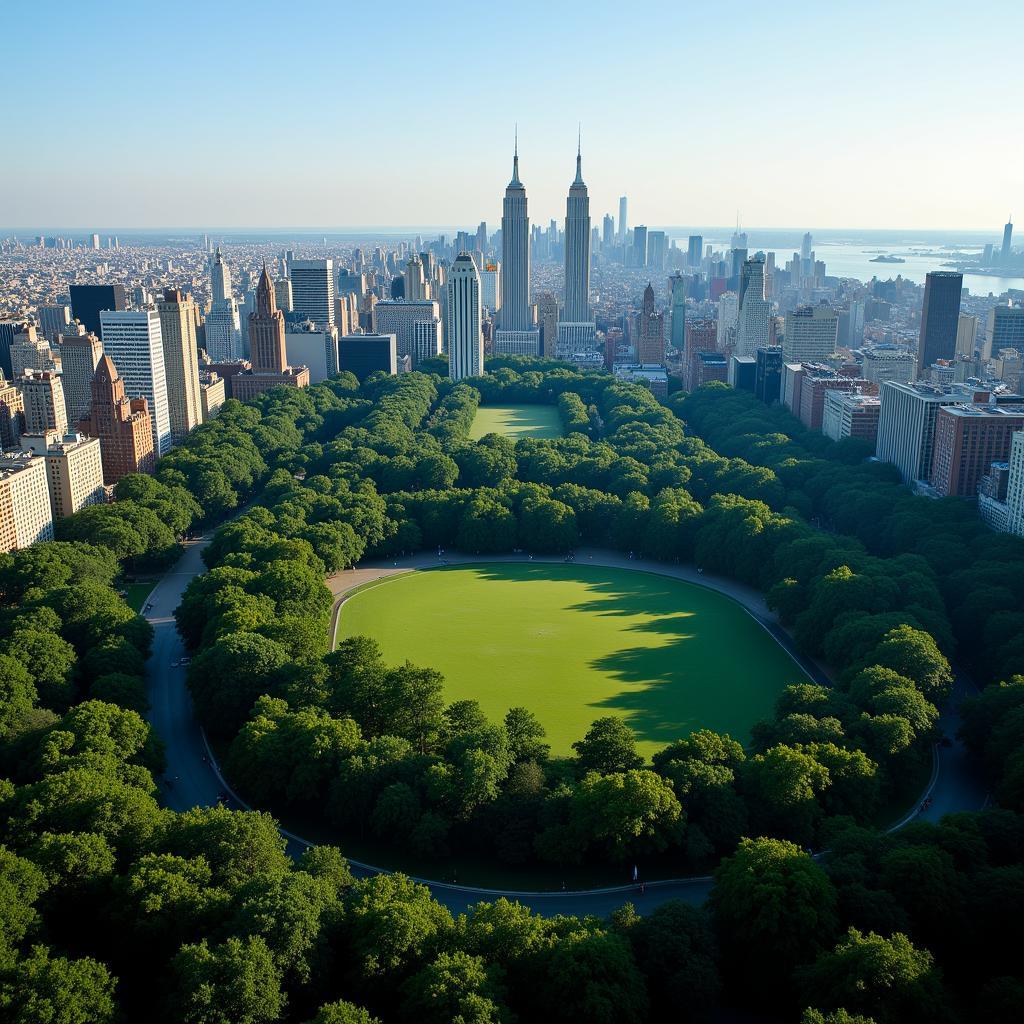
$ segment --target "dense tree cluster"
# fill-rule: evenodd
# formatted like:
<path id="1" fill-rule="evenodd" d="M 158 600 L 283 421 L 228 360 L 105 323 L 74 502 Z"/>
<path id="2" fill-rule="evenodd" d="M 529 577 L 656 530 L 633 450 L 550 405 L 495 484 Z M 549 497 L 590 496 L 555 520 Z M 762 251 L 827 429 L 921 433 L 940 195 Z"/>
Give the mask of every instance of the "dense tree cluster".
<path id="1" fill-rule="evenodd" d="M 185 1022 L 450 1022 L 711 1020 L 723 1005 L 813 1024 L 1019 1020 L 1024 997 L 1019 959 L 1024 863 L 1024 679 L 1013 675 L 1019 596 L 1018 546 L 980 533 L 956 504 L 914 501 L 853 445 L 835 447 L 800 431 L 781 414 L 712 387 L 662 406 L 643 389 L 555 364 L 508 358 L 483 380 L 459 384 L 422 373 L 275 391 L 246 406 L 233 403 L 161 463 L 157 476 L 125 478 L 112 505 L 70 518 L 57 541 L 0 557 L 0 1017 L 27 1024 L 146 1020 Z M 829 666 L 836 685 L 791 685 L 748 744 L 704 730 L 676 740 L 645 764 L 621 720 L 598 719 L 566 759 L 553 758 L 531 709 L 514 707 L 495 724 L 471 701 L 445 703 L 442 678 L 429 667 L 385 664 L 373 642 L 356 636 L 327 651 L 330 595 L 322 580 L 363 558 L 441 545 L 472 551 L 565 551 L 581 541 L 701 565 L 763 589 L 802 649 Z M 195 653 L 188 682 L 231 776 L 257 805 L 324 818 L 343 835 L 386 839 L 427 858 L 459 845 L 513 863 L 635 862 L 679 873 L 719 865 L 706 909 L 670 901 L 642 918 L 628 905 L 609 918 L 541 917 L 502 899 L 456 917 L 403 875 L 355 880 L 338 849 L 321 845 L 293 862 L 270 814 L 214 808 L 175 813 L 159 806 L 162 747 L 147 722 L 143 676 L 151 630 L 118 595 L 124 572 L 164 565 L 185 533 L 233 513 L 204 553 L 209 571 L 190 586 L 178 612 L 179 630 Z M 990 687 L 965 707 L 964 741 L 990 777 L 998 808 L 884 834 L 870 827 L 880 807 L 924 764 L 950 684 L 952 654 L 1009 682 Z M 556 404 L 568 436 L 552 441 L 467 438 L 480 400 Z"/>
<path id="2" fill-rule="evenodd" d="M 432 859 L 457 849 L 513 863 L 625 862 L 640 856 L 674 874 L 707 869 L 749 833 L 817 844 L 823 823 L 836 814 L 867 821 L 926 774 L 938 711 L 951 679 L 942 647 L 951 642 L 943 602 L 928 564 L 915 556 L 874 557 L 855 539 L 821 533 L 791 509 L 774 511 L 786 494 L 774 472 L 716 454 L 644 388 L 559 368 L 545 372 L 502 369 L 468 386 L 419 373 L 367 381 L 349 420 L 329 440 L 315 417 L 303 426 L 309 437 L 268 472 L 258 503 L 220 530 L 204 554 L 211 571 L 192 582 L 177 613 L 182 636 L 197 653 L 188 678 L 208 731 L 230 744 L 229 769 L 243 791 L 283 814 L 327 816 L 343 836 L 375 837 Z M 631 730 L 613 719 L 597 721 L 570 759 L 551 759 L 530 709 L 512 708 L 505 723 L 488 723 L 471 701 L 445 707 L 442 679 L 427 667 L 384 664 L 373 642 L 358 637 L 325 654 L 329 595 L 321 579 L 363 558 L 444 546 L 482 554 L 521 548 L 541 553 L 563 553 L 582 541 L 673 560 L 695 557 L 710 568 L 767 589 L 804 648 L 835 666 L 839 686 L 792 685 L 746 750 L 733 738 L 703 732 L 670 746 L 645 766 L 636 755 Z M 580 424 L 559 440 L 467 439 L 481 391 L 492 401 L 556 401 L 564 419 Z M 525 754 L 515 737 L 525 729 L 536 738 Z"/>
<path id="3" fill-rule="evenodd" d="M 791 508 L 832 535 L 856 540 L 858 552 L 882 558 L 888 566 L 897 558 L 911 571 L 916 563 L 940 593 L 948 622 L 920 620 L 920 608 L 908 609 L 948 653 L 952 652 L 983 681 L 1006 679 L 1019 669 L 1024 651 L 1024 539 L 989 531 L 970 504 L 959 499 L 920 500 L 903 487 L 893 466 L 865 460 L 871 449 L 861 441 L 852 438 L 837 444 L 805 427 L 783 407 L 768 407 L 747 393 L 708 384 L 693 394 L 672 399 L 671 405 L 701 437 L 719 451 L 772 471 L 783 493 L 768 505 L 775 511 Z M 796 607 L 801 610 L 808 598 L 805 580 L 802 587 Z M 860 574 L 859 564 L 849 566 Z"/>

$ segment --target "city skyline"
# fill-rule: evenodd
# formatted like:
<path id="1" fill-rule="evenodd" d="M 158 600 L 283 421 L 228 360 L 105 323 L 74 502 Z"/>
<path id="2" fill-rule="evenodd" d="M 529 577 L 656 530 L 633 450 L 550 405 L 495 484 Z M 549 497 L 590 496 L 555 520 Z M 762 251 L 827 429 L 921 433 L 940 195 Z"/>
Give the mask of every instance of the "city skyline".
<path id="1" fill-rule="evenodd" d="M 256 32 L 252 7 L 229 4 L 211 11 L 186 2 L 176 14 L 179 26 L 195 26 L 187 49 L 156 44 L 147 49 L 147 75 L 134 77 L 127 93 L 123 65 L 99 56 L 140 39 L 135 9 L 117 2 L 98 12 L 61 5 L 53 18 L 23 4 L 7 16 L 12 38 L 20 39 L 5 70 L 24 98 L 11 112 L 11 134 L 29 138 L 43 122 L 60 124 L 65 151 L 76 154 L 75 167 L 19 164 L 8 168 L 7 194 L 17 225 L 180 227 L 204 223 L 226 228 L 252 225 L 254 210 L 273 210 L 273 226 L 498 222 L 501 198 L 494 183 L 507 180 L 507 138 L 518 120 L 521 156 L 529 162 L 531 202 L 537 224 L 557 210 L 564 185 L 564 162 L 582 120 L 594 214 L 615 213 L 619 196 L 627 195 L 633 224 L 731 223 L 738 207 L 745 224 L 969 230 L 1002 224 L 1019 190 L 1006 150 L 1004 120 L 992 97 L 1016 89 L 1012 62 L 986 62 L 984 76 L 948 73 L 990 46 L 992 18 L 1010 38 L 1024 23 L 1017 6 L 996 1 L 967 21 L 952 4 L 934 4 L 925 26 L 918 11 L 868 3 L 858 7 L 858 18 L 793 2 L 750 12 L 727 34 L 713 12 L 655 3 L 645 19 L 625 19 L 616 4 L 589 4 L 584 13 L 524 3 L 520 17 L 501 25 L 486 11 L 468 9 L 454 24 L 423 18 L 414 34 L 394 29 L 406 5 L 399 3 L 385 24 L 373 10 L 346 10 L 340 26 L 353 41 L 347 88 L 338 88 L 328 58 L 339 13 L 325 4 L 310 3 L 307 19 L 283 20 L 269 37 Z M 304 159 L 288 146 L 265 156 L 256 175 L 224 132 L 223 107 L 209 104 L 210 67 L 224 67 L 221 41 L 230 35 L 233 48 L 257 64 L 287 55 L 303 76 L 303 101 L 288 87 L 257 98 L 224 75 L 239 142 L 257 115 L 287 126 L 293 138 L 316 138 L 316 159 Z M 454 67 L 481 84 L 462 93 L 460 117 L 449 122 L 408 107 L 407 77 L 387 70 L 425 52 L 439 69 Z M 494 42 L 527 54 L 576 28 L 589 45 L 564 48 L 506 93 L 486 86 Z M 386 125 L 390 143 L 352 160 L 353 100 L 372 79 L 378 132 Z M 88 87 L 68 91 L 59 77 L 34 73 L 29 57 L 43 48 L 89 58 Z M 643 89 L 622 75 L 602 73 L 631 52 L 644 53 Z M 167 108 L 183 112 L 191 148 L 160 127 Z M 928 43 L 928 61 L 909 61 L 906 40 L 921 37 Z M 99 108 L 112 112 L 116 128 L 93 132 L 90 115 Z M 777 97 L 752 117 L 750 96 Z M 308 24 L 319 16 L 326 31 L 310 34 Z M 802 94 L 822 96 L 819 106 L 797 100 Z M 985 188 L 967 188 L 982 170 Z M 675 104 L 650 102 L 661 90 Z M 441 72 L 437 92 L 450 87 Z"/>

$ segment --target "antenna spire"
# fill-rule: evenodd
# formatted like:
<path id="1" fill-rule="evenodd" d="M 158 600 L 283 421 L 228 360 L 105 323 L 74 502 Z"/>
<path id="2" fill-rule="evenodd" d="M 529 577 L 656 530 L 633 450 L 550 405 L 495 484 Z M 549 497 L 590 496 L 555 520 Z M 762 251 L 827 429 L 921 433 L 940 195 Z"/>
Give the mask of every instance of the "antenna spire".
<path id="1" fill-rule="evenodd" d="M 509 185 L 520 185 L 518 162 L 518 126 L 516 121 L 514 132 L 514 150 L 513 173 L 512 179 Z"/>

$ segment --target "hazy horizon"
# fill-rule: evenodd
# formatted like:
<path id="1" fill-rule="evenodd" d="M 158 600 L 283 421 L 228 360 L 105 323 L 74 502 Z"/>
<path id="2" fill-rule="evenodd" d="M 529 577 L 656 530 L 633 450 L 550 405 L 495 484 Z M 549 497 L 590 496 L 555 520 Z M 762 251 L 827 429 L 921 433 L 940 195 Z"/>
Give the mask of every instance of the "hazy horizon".
<path id="1" fill-rule="evenodd" d="M 53 152 L 50 159 L 9 160 L 5 168 L 7 216 L 22 223 L 180 227 L 204 222 L 220 226 L 382 225 L 498 223 L 517 122 L 521 171 L 535 223 L 563 217 L 582 122 L 583 170 L 596 223 L 628 194 L 630 224 L 702 223 L 845 224 L 854 231 L 904 224 L 903 230 L 997 230 L 1021 193 L 1006 100 L 1020 94 L 1016 61 L 991 59 L 993 40 L 1024 36 L 1024 4 L 982 0 L 965 15 L 961 4 L 940 0 L 923 7 L 866 0 L 855 9 L 783 0 L 724 19 L 716 9 L 661 1 L 633 11 L 607 0 L 561 6 L 524 0 L 512 12 L 469 5 L 431 17 L 420 3 L 398 0 L 385 9 L 308 0 L 296 17 L 263 0 L 215 5 L 183 0 L 168 19 L 153 19 L 127 0 L 91 5 L 15 1 L 4 17 L 11 46 L 0 75 L 19 100 L 8 111 L 7 136 Z M 42 53 L 61 63 L 57 74 L 39 59 Z"/>

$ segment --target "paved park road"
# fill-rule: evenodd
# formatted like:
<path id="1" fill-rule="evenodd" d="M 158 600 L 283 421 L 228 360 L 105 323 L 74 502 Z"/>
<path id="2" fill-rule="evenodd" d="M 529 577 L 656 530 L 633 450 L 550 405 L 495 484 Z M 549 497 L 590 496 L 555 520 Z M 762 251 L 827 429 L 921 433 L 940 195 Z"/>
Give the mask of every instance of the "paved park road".
<path id="1" fill-rule="evenodd" d="M 152 606 L 145 616 L 154 628 L 153 653 L 147 667 L 147 692 L 152 707 L 148 716 L 165 745 L 167 769 L 162 788 L 165 805 L 179 811 L 198 806 L 213 806 L 223 794 L 229 794 L 228 805 L 240 808 L 248 806 L 233 794 L 210 757 L 185 684 L 186 668 L 179 665 L 185 651 L 172 616 L 190 579 L 206 570 L 200 556 L 209 538 L 189 542 L 181 559 L 155 586 L 148 599 Z M 457 886 L 425 880 L 435 898 L 456 914 L 477 902 L 508 896 L 542 914 L 606 915 L 630 900 L 642 914 L 673 898 L 697 904 L 706 900 L 712 886 L 709 877 L 647 884 L 643 891 L 633 886 L 605 890 L 541 893 L 506 892 Z M 761 593 L 730 580 L 698 573 L 694 567 L 635 560 L 608 551 L 583 549 L 577 553 L 576 565 L 640 569 L 711 587 L 736 599 L 789 650 L 788 639 L 764 604 Z M 929 785 L 930 805 L 922 814 L 915 809 L 897 828 L 915 819 L 936 820 L 947 812 L 981 809 L 987 799 L 984 788 L 971 771 L 962 747 L 955 740 L 952 746 L 937 748 L 936 770 Z M 334 620 L 346 594 L 357 586 L 388 575 L 438 565 L 436 557 L 420 555 L 397 562 L 390 561 L 343 572 L 327 581 L 337 600 Z M 947 737 L 954 738 L 959 724 L 957 706 L 970 685 L 958 679 L 953 701 L 940 722 Z M 310 843 L 282 829 L 292 856 L 298 856 Z M 827 682 L 819 666 L 793 654 L 812 678 Z M 357 876 L 378 873 L 378 868 L 350 861 Z M 488 561 L 524 561 L 526 556 L 488 557 Z M 446 556 L 452 564 L 480 559 Z"/>

